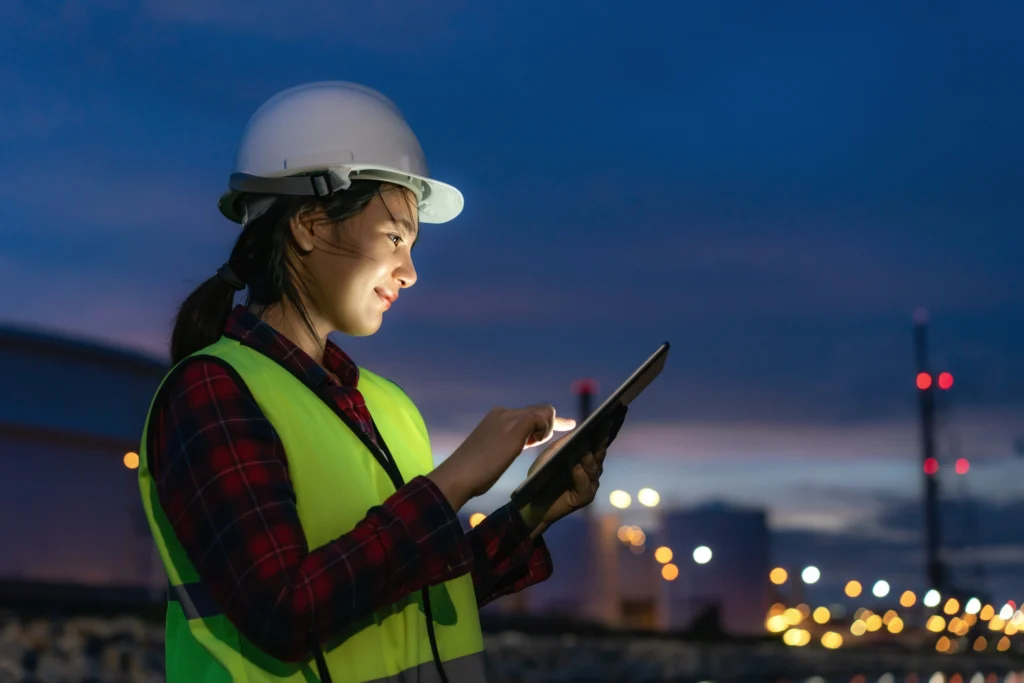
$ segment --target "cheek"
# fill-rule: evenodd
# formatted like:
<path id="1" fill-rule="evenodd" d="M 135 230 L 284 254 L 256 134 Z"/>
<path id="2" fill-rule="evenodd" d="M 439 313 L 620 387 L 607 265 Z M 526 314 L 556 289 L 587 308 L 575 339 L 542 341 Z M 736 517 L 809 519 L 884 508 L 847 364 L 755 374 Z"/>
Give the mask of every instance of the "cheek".
<path id="1" fill-rule="evenodd" d="M 350 305 L 361 301 L 369 297 L 373 292 L 373 288 L 379 285 L 382 279 L 380 264 L 372 261 L 362 260 L 353 260 L 335 271 L 332 280 L 332 294 L 338 297 L 342 305 Z"/>

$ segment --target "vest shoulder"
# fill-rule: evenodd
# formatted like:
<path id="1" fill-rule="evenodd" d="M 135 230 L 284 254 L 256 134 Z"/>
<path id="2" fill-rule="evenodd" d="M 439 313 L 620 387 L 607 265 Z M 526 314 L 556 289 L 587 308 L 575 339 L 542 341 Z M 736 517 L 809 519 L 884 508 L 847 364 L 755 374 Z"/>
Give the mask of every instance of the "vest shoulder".
<path id="1" fill-rule="evenodd" d="M 398 383 L 391 379 L 371 371 L 360 366 L 359 369 L 360 381 L 368 381 L 381 387 L 386 389 L 395 390 L 408 400 L 410 398 L 408 394 Z"/>
<path id="2" fill-rule="evenodd" d="M 379 392 L 390 397 L 400 405 L 403 405 L 405 409 L 413 418 L 421 430 L 426 432 L 426 426 L 418 407 L 405 390 L 393 380 L 382 376 L 360 367 L 360 386 L 364 386 L 364 383 L 372 386 Z"/>

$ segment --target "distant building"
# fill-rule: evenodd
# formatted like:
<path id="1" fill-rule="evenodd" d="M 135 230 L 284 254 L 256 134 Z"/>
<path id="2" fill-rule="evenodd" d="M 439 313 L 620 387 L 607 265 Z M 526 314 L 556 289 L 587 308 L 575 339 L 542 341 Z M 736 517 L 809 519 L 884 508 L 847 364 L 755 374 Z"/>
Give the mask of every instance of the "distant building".
<path id="1" fill-rule="evenodd" d="M 765 615 L 770 605 L 771 585 L 768 578 L 771 568 L 771 541 L 765 511 L 737 508 L 722 504 L 714 504 L 686 510 L 669 511 L 663 514 L 659 538 L 676 554 L 673 561 L 680 570 L 677 580 L 662 582 L 666 624 L 672 630 L 688 629 L 698 615 L 717 609 L 722 629 L 731 634 L 742 635 L 763 634 Z M 711 550 L 711 560 L 705 564 L 694 562 L 693 551 L 703 545 Z"/>
<path id="2" fill-rule="evenodd" d="M 135 471 L 127 466 L 137 454 L 145 416 L 152 397 L 167 369 L 166 363 L 139 354 L 35 332 L 0 327 L 0 567 L 0 582 L 8 586 L 34 582 L 160 588 L 165 580 L 143 514 Z"/>
<path id="3" fill-rule="evenodd" d="M 523 596 L 510 596 L 501 600 L 500 608 L 506 611 L 524 611 L 535 614 L 544 614 L 563 617 L 579 617 L 586 614 L 589 606 L 589 589 L 586 583 L 580 580 L 582 573 L 589 564 L 588 526 L 585 519 L 578 515 L 573 515 L 560 521 L 547 531 L 544 536 L 555 568 L 554 574 L 547 581 L 529 588 Z"/>

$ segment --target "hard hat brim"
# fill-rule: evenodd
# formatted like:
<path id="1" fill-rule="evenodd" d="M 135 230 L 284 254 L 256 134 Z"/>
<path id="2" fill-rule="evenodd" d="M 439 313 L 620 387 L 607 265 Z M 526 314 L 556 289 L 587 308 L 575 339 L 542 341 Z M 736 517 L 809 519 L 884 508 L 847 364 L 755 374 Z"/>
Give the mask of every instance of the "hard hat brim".
<path id="1" fill-rule="evenodd" d="M 341 169 L 327 169 L 334 171 L 343 171 L 342 175 L 351 179 L 368 179 L 381 181 L 405 187 L 414 192 L 418 200 L 419 218 L 420 223 L 439 224 L 451 221 L 461 213 L 464 207 L 464 197 L 456 187 L 440 181 L 399 169 L 376 165 L 372 166 L 351 164 Z M 243 211 L 240 200 L 245 193 L 236 189 L 230 189 L 218 200 L 218 208 L 225 217 L 236 223 L 243 223 Z M 295 173 L 294 169 L 286 174 L 292 177 Z"/>

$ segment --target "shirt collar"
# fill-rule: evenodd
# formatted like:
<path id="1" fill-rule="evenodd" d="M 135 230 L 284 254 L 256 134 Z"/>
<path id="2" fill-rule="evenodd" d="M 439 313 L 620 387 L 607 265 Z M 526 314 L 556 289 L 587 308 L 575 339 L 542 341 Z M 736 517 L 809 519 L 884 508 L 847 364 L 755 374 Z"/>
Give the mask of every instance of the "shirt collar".
<path id="1" fill-rule="evenodd" d="M 283 367 L 310 388 L 316 390 L 325 383 L 355 388 L 358 384 L 359 369 L 349 356 L 330 340 L 326 341 L 323 366 L 319 364 L 282 334 L 251 312 L 243 305 L 237 305 L 230 314 L 223 334 L 263 354 Z"/>

